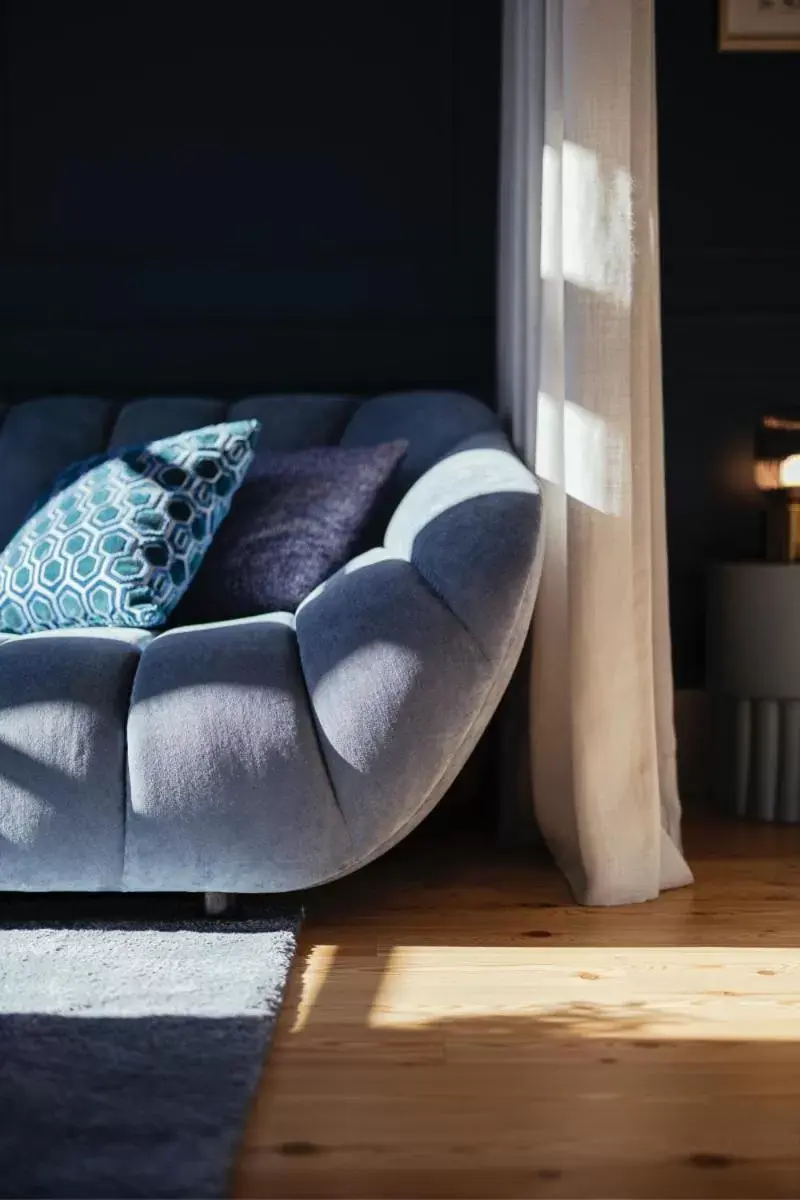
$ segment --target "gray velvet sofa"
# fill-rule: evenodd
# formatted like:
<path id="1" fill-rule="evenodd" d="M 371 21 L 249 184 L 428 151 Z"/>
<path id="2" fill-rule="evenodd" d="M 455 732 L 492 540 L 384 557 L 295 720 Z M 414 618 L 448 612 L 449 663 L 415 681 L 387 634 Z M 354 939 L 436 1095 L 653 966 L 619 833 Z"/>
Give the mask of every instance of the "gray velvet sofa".
<path id="1" fill-rule="evenodd" d="M 304 601 L 295 615 L 272 613 L 246 620 L 149 633 L 119 629 L 66 631 L 0 638 L 0 890 L 275 892 L 315 885 L 352 871 L 398 842 L 434 807 L 466 760 L 500 700 L 521 650 L 534 606 L 540 567 L 540 496 L 536 480 L 512 452 L 493 414 L 476 400 L 457 393 L 384 394 L 365 401 L 340 396 L 276 395 L 251 397 L 232 404 L 208 398 L 147 398 L 120 405 L 95 397 L 48 397 L 17 404 L 0 413 L 0 544 L 6 544 L 40 493 L 66 465 L 107 447 L 146 440 L 237 417 L 258 417 L 265 445 L 285 450 L 338 442 L 352 447 L 405 437 L 410 449 L 393 484 L 383 544 L 360 555 Z"/>

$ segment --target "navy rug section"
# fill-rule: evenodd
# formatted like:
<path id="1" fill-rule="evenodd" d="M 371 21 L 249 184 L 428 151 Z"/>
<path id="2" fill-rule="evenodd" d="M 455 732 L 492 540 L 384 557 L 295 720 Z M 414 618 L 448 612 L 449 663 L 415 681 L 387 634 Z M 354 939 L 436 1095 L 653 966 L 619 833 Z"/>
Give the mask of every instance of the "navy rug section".
<path id="1" fill-rule="evenodd" d="M 9 1197 L 219 1197 L 229 1194 L 230 1173 L 281 1004 L 296 947 L 300 908 L 237 921 L 182 921 L 169 924 L 83 921 L 59 925 L 0 917 L 0 1196 Z"/>

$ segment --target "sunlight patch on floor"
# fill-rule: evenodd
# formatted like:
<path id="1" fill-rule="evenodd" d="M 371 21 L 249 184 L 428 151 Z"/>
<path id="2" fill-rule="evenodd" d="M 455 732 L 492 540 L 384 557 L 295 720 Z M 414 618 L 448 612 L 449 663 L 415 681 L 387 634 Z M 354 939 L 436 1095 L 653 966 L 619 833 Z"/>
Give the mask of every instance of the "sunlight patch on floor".
<path id="1" fill-rule="evenodd" d="M 298 1003 L 296 1016 L 292 1026 L 292 1033 L 300 1032 L 305 1028 L 331 972 L 339 948 L 335 945 L 316 945 L 309 954 L 303 974 L 301 995 Z"/>
<path id="2" fill-rule="evenodd" d="M 705 947 L 608 948 L 432 947 L 403 946 L 386 955 L 366 1019 L 369 1028 L 407 1029 L 477 1018 L 526 1019 L 551 1035 L 590 1038 L 641 1039 L 800 1041 L 800 949 Z"/>

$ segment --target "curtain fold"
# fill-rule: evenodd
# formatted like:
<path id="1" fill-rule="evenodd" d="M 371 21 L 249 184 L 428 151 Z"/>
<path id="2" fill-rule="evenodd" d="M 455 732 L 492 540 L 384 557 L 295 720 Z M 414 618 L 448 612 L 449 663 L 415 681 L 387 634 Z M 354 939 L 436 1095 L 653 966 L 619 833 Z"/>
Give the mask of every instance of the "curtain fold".
<path id="1" fill-rule="evenodd" d="M 667 582 L 661 375 L 653 0 L 505 0 L 498 294 L 500 402 L 518 448 L 543 481 L 546 557 L 533 627 L 530 710 L 532 802 L 539 825 L 579 901 L 592 905 L 641 901 L 692 880 L 680 849 L 680 803 L 677 791 Z"/>

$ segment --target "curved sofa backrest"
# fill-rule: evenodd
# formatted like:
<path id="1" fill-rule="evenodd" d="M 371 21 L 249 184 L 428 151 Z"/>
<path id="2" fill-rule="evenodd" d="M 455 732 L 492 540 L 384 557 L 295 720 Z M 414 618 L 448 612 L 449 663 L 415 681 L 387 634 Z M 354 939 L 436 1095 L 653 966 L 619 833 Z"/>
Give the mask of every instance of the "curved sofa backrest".
<path id="1" fill-rule="evenodd" d="M 385 546 L 390 553 L 412 562 L 426 583 L 472 636 L 488 659 L 494 662 L 502 660 L 520 620 L 527 621 L 537 584 L 541 555 L 541 496 L 537 480 L 513 452 L 505 436 L 499 430 L 463 440 L 419 478 L 398 505 L 386 529 Z"/>
<path id="2" fill-rule="evenodd" d="M 207 397 L 177 396 L 149 396 L 122 403 L 95 396 L 47 396 L 19 403 L 0 413 L 0 546 L 5 546 L 40 495 L 65 467 L 106 449 L 164 437 L 227 420 L 257 418 L 262 424 L 261 444 L 273 450 L 287 451 L 322 445 L 362 446 L 402 438 L 409 442 L 408 453 L 387 500 L 386 518 L 411 485 L 430 467 L 467 436 L 498 429 L 496 416 L 476 399 L 459 393 L 418 391 L 386 394 L 367 399 L 349 396 L 314 394 L 273 394 L 249 396 L 233 402 Z"/>
<path id="3" fill-rule="evenodd" d="M 413 484 L 431 467 L 444 457 L 456 446 L 470 436 L 497 431 L 499 427 L 496 415 L 476 399 L 463 393 L 418 391 L 384 394 L 364 402 L 352 417 L 341 439 L 344 446 L 365 446 L 387 441 L 402 440 L 408 441 L 408 451 L 390 483 L 387 507 L 392 510 Z"/>
<path id="4" fill-rule="evenodd" d="M 250 397 L 231 403 L 216 398 L 184 396 L 149 396 L 122 403 L 94 396 L 48 396 L 26 401 L 8 409 L 0 426 L 0 546 L 5 546 L 40 495 L 65 467 L 109 448 L 149 441 L 224 421 L 256 417 L 261 420 L 263 444 L 280 451 L 338 442 L 360 401 L 348 396 L 267 395 Z"/>

